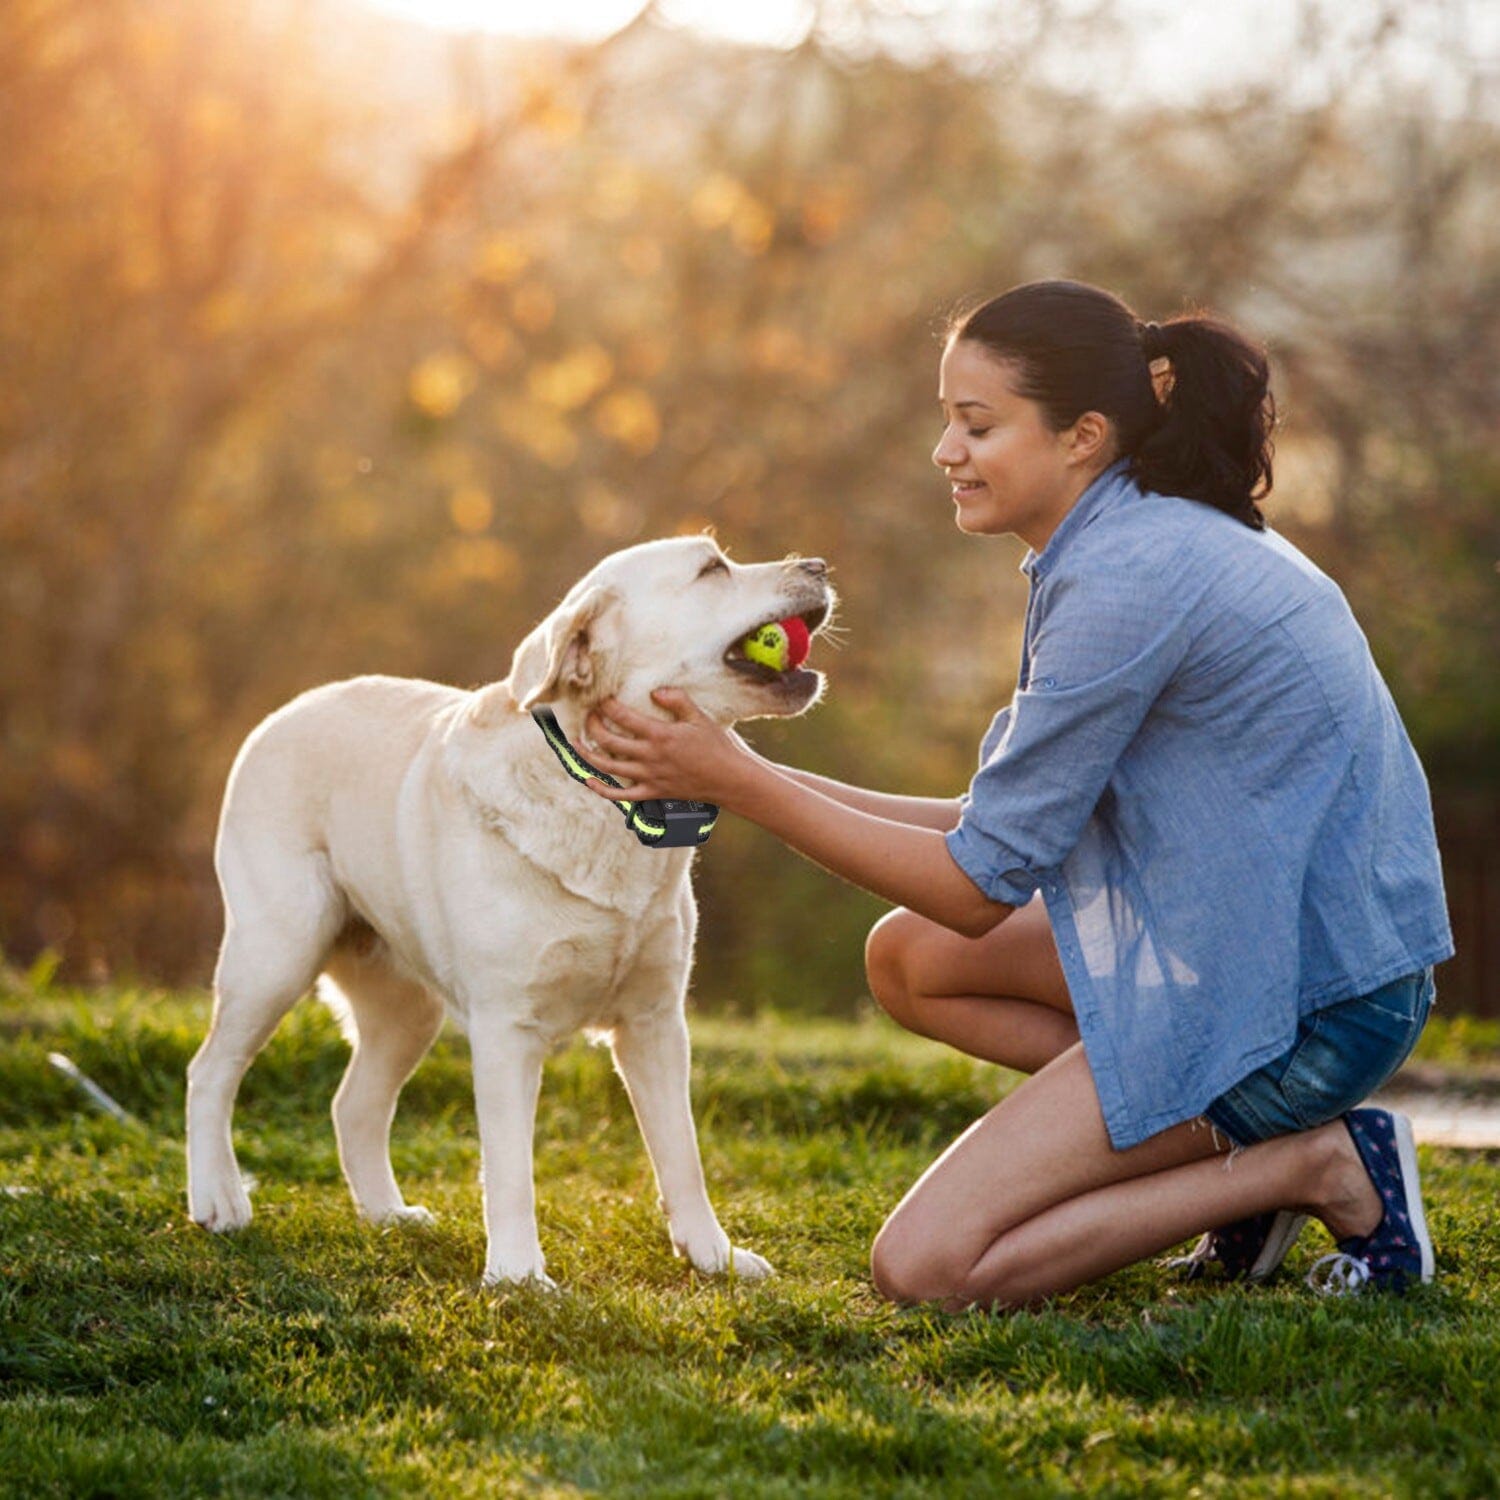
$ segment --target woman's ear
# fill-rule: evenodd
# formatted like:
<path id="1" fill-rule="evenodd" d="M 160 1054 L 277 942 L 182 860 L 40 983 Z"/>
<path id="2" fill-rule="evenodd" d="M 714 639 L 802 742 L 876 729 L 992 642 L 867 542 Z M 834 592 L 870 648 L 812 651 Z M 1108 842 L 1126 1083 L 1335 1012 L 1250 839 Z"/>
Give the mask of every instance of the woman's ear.
<path id="1" fill-rule="evenodd" d="M 1114 424 L 1100 412 L 1090 410 L 1081 414 L 1069 430 L 1070 445 L 1066 460 L 1071 463 L 1095 463 L 1109 454 L 1115 439 Z"/>

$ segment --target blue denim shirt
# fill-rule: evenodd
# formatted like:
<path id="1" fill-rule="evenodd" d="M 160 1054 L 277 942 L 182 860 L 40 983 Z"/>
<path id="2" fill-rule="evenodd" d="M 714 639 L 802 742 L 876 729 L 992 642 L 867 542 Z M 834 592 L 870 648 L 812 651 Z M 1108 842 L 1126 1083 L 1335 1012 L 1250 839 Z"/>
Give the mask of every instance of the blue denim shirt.
<path id="1" fill-rule="evenodd" d="M 1017 692 L 986 733 L 958 826 L 945 837 L 954 859 L 990 899 L 1020 905 L 1042 890 L 1112 1144 L 1120 1150 L 1200 1112 L 1246 1074 L 1289 1048 L 1301 1016 L 1453 955 L 1426 778 L 1341 590 L 1290 543 L 1195 501 L 1141 491 L 1119 461 L 1093 481 L 1043 548 L 1022 561 L 1031 583 Z"/>

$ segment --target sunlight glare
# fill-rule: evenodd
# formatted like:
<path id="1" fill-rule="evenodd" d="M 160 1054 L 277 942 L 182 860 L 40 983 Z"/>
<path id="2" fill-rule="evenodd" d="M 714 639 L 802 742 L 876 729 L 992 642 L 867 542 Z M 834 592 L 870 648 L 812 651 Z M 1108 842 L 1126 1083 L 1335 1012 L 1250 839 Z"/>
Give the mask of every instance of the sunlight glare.
<path id="1" fill-rule="evenodd" d="M 535 4 L 533 0 L 364 0 L 371 8 L 445 30 L 521 36 L 554 36 L 580 40 L 598 40 L 620 29 L 642 10 L 645 0 L 574 0 L 555 8 Z M 741 0 L 667 0 L 658 7 L 662 20 L 732 40 L 784 47 L 794 46 L 807 34 L 813 16 L 808 0 L 761 0 L 754 6 L 745 6 Z"/>

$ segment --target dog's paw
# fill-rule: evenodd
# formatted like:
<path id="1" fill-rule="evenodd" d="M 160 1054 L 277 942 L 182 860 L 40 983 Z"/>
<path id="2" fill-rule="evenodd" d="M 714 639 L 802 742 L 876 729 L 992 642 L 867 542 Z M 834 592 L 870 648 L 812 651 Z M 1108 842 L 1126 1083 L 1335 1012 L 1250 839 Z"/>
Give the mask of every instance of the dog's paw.
<path id="1" fill-rule="evenodd" d="M 775 1273 L 769 1262 L 756 1253 L 742 1247 L 732 1246 L 725 1236 L 721 1243 L 696 1251 L 689 1247 L 685 1252 L 694 1268 L 702 1274 L 730 1276 L 740 1280 L 750 1281 L 761 1280 Z"/>
<path id="2" fill-rule="evenodd" d="M 545 1270 L 539 1267 L 531 1270 L 508 1270 L 504 1268 L 487 1268 L 482 1279 L 482 1284 L 487 1287 L 529 1286 L 544 1291 L 558 1291 L 557 1283 L 546 1274 Z"/>
<path id="3" fill-rule="evenodd" d="M 758 1281 L 774 1275 L 774 1268 L 765 1258 L 743 1247 L 732 1246 L 729 1252 L 728 1262 L 718 1273 L 746 1281 Z"/>
<path id="4" fill-rule="evenodd" d="M 534 1237 L 519 1234 L 510 1238 L 508 1243 L 502 1238 L 498 1243 L 492 1240 L 488 1247 L 483 1282 L 484 1286 L 500 1286 L 530 1284 L 546 1290 L 555 1289 L 555 1284 L 546 1273 L 544 1255 Z"/>
<path id="5" fill-rule="evenodd" d="M 202 1227 L 214 1233 L 232 1232 L 244 1228 L 251 1222 L 252 1210 L 248 1194 L 243 1183 L 237 1181 L 231 1185 L 219 1185 L 190 1195 L 189 1211 L 191 1218 Z"/>
<path id="6" fill-rule="evenodd" d="M 376 1214 L 370 1215 L 370 1222 L 382 1227 L 387 1227 L 408 1224 L 427 1226 L 436 1224 L 436 1216 L 426 1208 L 418 1205 L 404 1205 Z"/>

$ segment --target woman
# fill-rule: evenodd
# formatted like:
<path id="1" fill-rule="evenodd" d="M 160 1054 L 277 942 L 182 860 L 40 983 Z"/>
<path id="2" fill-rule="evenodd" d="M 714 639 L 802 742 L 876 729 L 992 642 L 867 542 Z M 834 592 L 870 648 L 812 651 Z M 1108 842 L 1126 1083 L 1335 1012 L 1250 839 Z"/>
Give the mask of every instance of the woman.
<path id="1" fill-rule="evenodd" d="M 933 459 L 948 475 L 961 531 L 1022 537 L 1031 589 L 1016 695 L 986 733 L 970 790 L 956 801 L 885 796 L 766 762 L 672 688 L 655 695 L 672 719 L 653 721 L 611 701 L 589 723 L 599 763 L 636 799 L 670 795 L 711 801 L 758 823 L 822 866 L 898 905 L 871 933 L 866 959 L 873 995 L 904 1026 L 1033 1075 L 954 1142 L 910 1190 L 874 1242 L 873 1278 L 887 1297 L 957 1307 L 1022 1305 L 1084 1284 L 1215 1225 L 1192 1260 L 1258 1279 L 1276 1269 L 1308 1214 L 1321 1218 L 1341 1248 L 1325 1260 L 1327 1286 L 1398 1288 L 1433 1274 L 1409 1125 L 1402 1116 L 1355 1108 L 1409 1053 L 1433 1003 L 1432 967 L 1452 951 L 1425 778 L 1339 589 L 1264 523 L 1255 500 L 1271 488 L 1266 358 L 1227 324 L 1197 316 L 1144 325 L 1113 295 L 1073 282 L 1019 286 L 955 322 L 942 355 L 939 394 L 946 424 Z"/>

